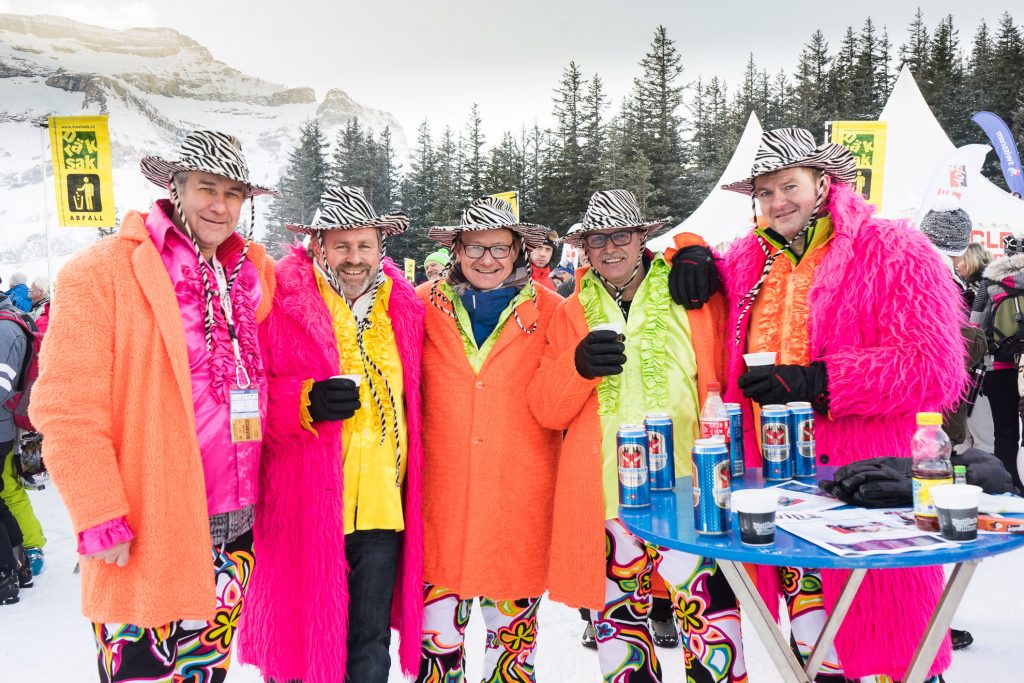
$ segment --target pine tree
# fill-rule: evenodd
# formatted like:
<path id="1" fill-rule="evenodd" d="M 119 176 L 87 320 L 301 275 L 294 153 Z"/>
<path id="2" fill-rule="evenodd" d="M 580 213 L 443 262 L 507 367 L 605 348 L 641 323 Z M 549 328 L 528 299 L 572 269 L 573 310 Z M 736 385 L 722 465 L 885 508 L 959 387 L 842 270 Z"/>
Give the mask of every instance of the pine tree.
<path id="1" fill-rule="evenodd" d="M 437 154 L 434 148 L 428 120 L 424 119 L 419 126 L 416 144 L 410 153 L 409 172 L 402 184 L 403 208 L 408 214 L 412 225 L 418 227 L 426 226 L 430 221 L 432 212 L 437 201 L 439 185 L 439 176 Z"/>
<path id="2" fill-rule="evenodd" d="M 993 40 L 986 22 L 982 20 L 976 30 L 973 40 L 971 53 L 968 60 L 966 81 L 969 94 L 971 107 L 975 112 L 989 110 L 991 106 L 991 96 L 995 89 L 999 75 L 995 73 L 993 68 L 994 52 Z"/>
<path id="3" fill-rule="evenodd" d="M 271 204 L 268 226 L 262 239 L 273 256 L 280 256 L 283 251 L 282 245 L 294 242 L 297 236 L 283 227 L 288 223 L 307 223 L 312 220 L 326 186 L 328 175 L 327 155 L 328 143 L 321 131 L 317 119 L 310 119 L 300 129 L 297 145 L 289 155 L 287 167 L 277 186 L 282 195 Z"/>
<path id="4" fill-rule="evenodd" d="M 878 103 L 881 98 L 876 93 L 879 45 L 873 21 L 868 16 L 859 35 L 857 54 L 851 70 L 846 76 L 846 83 L 850 96 L 847 115 L 854 120 L 868 120 L 876 118 L 881 107 Z"/>
<path id="5" fill-rule="evenodd" d="M 437 199 L 429 221 L 431 225 L 452 225 L 452 221 L 456 220 L 465 203 L 461 190 L 461 182 L 459 162 L 459 151 L 453 132 L 450 127 L 446 127 L 439 144 L 436 155 L 438 179 Z"/>
<path id="6" fill-rule="evenodd" d="M 958 32 L 955 28 L 952 15 L 948 15 L 938 22 L 931 39 L 929 55 L 921 82 L 922 92 L 938 120 L 955 144 L 962 144 L 969 138 L 970 116 L 964 91 L 964 76 L 962 59 L 959 46 Z"/>
<path id="7" fill-rule="evenodd" d="M 909 36 L 908 41 L 901 46 L 899 50 L 900 55 L 899 70 L 906 64 L 917 79 L 922 76 L 929 56 L 930 44 L 929 32 L 924 20 L 924 13 L 919 5 L 915 13 L 914 20 L 908 29 Z"/>
<path id="8" fill-rule="evenodd" d="M 857 62 L 857 51 L 858 43 L 852 27 L 847 27 L 832 65 L 829 78 L 829 103 L 832 114 L 831 119 L 836 120 L 848 120 L 854 117 L 855 106 L 854 95 L 851 91 L 853 87 L 851 81 Z"/>
<path id="9" fill-rule="evenodd" d="M 331 158 L 330 180 L 340 186 L 347 185 L 362 186 L 364 179 L 362 171 L 365 166 L 365 141 L 364 132 L 357 116 L 346 122 L 345 127 L 338 133 Z"/>
<path id="10" fill-rule="evenodd" d="M 1020 29 L 1009 12 L 1004 12 L 1000 19 L 992 57 L 992 71 L 995 76 L 990 98 L 991 106 L 989 110 L 1004 118 L 1019 140 L 1024 127 L 1024 118 L 1018 111 L 1020 104 L 1020 94 L 1024 87 L 1024 40 Z"/>
<path id="11" fill-rule="evenodd" d="M 829 72 L 831 67 L 831 58 L 828 53 L 830 48 L 821 29 L 815 31 L 801 52 L 796 72 L 793 99 L 793 114 L 797 125 L 808 129 L 816 134 L 824 129 L 824 123 L 829 116 L 828 87 Z"/>
<path id="12" fill-rule="evenodd" d="M 462 148 L 460 158 L 463 190 L 470 198 L 475 198 L 483 194 L 486 169 L 483 148 L 485 144 L 485 136 L 482 130 L 482 122 L 478 105 L 473 102 L 465 131 L 465 135 L 462 139 Z"/>

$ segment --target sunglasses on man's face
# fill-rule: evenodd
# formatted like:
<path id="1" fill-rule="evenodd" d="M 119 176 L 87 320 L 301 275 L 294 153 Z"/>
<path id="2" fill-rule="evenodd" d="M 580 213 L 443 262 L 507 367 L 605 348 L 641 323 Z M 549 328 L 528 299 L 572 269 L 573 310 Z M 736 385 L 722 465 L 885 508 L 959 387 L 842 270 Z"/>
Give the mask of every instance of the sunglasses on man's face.
<path id="1" fill-rule="evenodd" d="M 589 248 L 598 249 L 605 247 L 610 239 L 612 245 L 619 246 L 625 246 L 631 243 L 635 230 L 622 230 L 610 234 L 600 233 L 589 234 L 584 237 L 584 241 Z"/>

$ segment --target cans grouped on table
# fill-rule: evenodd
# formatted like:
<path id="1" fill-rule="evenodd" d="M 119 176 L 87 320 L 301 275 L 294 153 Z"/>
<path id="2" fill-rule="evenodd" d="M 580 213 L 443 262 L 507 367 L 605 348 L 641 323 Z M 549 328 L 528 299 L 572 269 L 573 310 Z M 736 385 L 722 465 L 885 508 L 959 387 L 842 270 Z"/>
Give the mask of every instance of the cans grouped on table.
<path id="1" fill-rule="evenodd" d="M 695 440 L 692 453 L 694 528 L 700 534 L 718 535 L 728 533 L 731 528 L 731 473 L 729 451 L 724 440 L 719 438 Z"/>
<path id="2" fill-rule="evenodd" d="M 794 472 L 789 411 L 785 405 L 776 404 L 762 406 L 761 415 L 762 461 L 764 479 L 768 481 L 779 481 L 792 479 Z"/>
<path id="3" fill-rule="evenodd" d="M 650 489 L 654 491 L 665 491 L 674 489 L 675 483 L 674 441 L 673 424 L 671 417 L 664 413 L 654 413 L 646 416 L 644 423 L 647 436 L 648 448 L 648 464 L 650 480 Z"/>
<path id="4" fill-rule="evenodd" d="M 786 404 L 790 419 L 790 439 L 792 446 L 793 471 L 794 477 L 814 477 L 816 473 L 816 454 L 814 416 L 814 412 L 809 402 L 791 402 Z"/>
<path id="5" fill-rule="evenodd" d="M 745 474 L 744 446 L 742 414 L 742 409 L 739 403 L 725 403 L 729 419 L 728 443 L 731 474 L 733 478 L 743 478 Z"/>
<path id="6" fill-rule="evenodd" d="M 648 437 L 646 428 L 642 425 L 627 425 L 619 426 L 617 434 L 617 461 L 619 502 L 622 507 L 644 507 L 650 505 L 650 485 L 648 463 Z"/>

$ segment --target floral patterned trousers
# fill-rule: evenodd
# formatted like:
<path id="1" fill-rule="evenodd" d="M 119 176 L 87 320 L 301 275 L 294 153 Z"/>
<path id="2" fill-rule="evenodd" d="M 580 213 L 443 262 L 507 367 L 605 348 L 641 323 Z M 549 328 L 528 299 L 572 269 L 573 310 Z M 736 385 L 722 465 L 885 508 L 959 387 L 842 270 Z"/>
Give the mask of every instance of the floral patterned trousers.
<path id="1" fill-rule="evenodd" d="M 533 683 L 535 648 L 538 634 L 537 619 L 540 598 L 525 598 L 517 600 L 497 601 L 484 597 L 479 597 L 480 605 L 487 631 L 482 681 L 486 683 L 510 682 Z M 423 622 L 422 657 L 417 683 L 457 683 L 464 680 L 464 637 L 473 604 L 473 598 L 465 599 L 446 589 L 427 584 L 424 591 L 425 603 Z"/>
<path id="2" fill-rule="evenodd" d="M 216 613 L 212 621 L 175 621 L 161 627 L 143 628 L 129 624 L 93 623 L 94 634 L 98 647 L 98 665 L 101 683 L 166 682 L 188 681 L 198 683 L 221 683 L 225 680 L 230 662 L 230 651 L 243 605 L 243 595 L 253 569 L 253 535 L 251 530 L 230 543 L 213 547 L 213 560 L 217 597 Z"/>

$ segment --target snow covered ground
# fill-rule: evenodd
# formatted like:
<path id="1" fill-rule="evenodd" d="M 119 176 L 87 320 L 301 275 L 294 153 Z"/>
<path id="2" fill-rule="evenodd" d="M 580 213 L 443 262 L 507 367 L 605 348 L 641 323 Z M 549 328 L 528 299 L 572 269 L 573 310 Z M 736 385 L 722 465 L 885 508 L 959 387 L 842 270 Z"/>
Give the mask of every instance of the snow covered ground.
<path id="1" fill-rule="evenodd" d="M 72 573 L 76 559 L 70 523 L 56 490 L 52 488 L 30 494 L 47 534 L 47 565 L 33 588 L 24 590 L 20 604 L 0 607 L 0 681 L 7 683 L 91 683 L 96 680 L 95 653 L 88 625 L 79 612 L 78 577 Z M 946 676 L 948 683 L 983 681 L 997 683 L 1024 681 L 1024 648 L 1021 644 L 1024 628 L 1024 550 L 983 561 L 954 623 L 971 631 L 977 640 L 971 648 L 955 654 L 953 666 Z M 597 654 L 578 645 L 582 624 L 576 611 L 557 604 L 545 603 L 540 611 L 541 635 L 537 659 L 538 680 L 543 683 L 600 682 Z M 751 683 L 777 683 L 781 682 L 751 628 L 747 628 L 747 657 Z M 467 637 L 468 681 L 479 680 L 484 633 L 481 620 L 474 615 Z M 659 650 L 665 672 L 665 682 L 684 683 L 682 653 L 678 650 Z M 228 675 L 228 683 L 257 683 L 262 680 L 255 670 L 236 664 Z M 402 680 L 396 666 L 392 673 L 392 681 Z"/>

